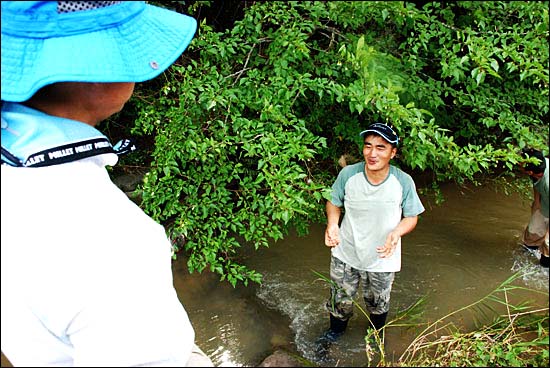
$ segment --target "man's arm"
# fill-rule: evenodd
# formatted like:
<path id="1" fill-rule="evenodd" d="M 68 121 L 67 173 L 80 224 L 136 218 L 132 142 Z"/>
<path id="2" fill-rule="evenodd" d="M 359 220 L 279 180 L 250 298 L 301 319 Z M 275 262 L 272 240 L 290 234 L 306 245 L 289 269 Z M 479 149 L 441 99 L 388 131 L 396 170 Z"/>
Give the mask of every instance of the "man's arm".
<path id="1" fill-rule="evenodd" d="M 418 216 L 414 216 L 412 217 L 404 217 L 396 227 L 396 228 L 389 233 L 383 246 L 377 248 L 377 252 L 380 253 L 380 257 L 384 258 L 392 256 L 394 252 L 400 238 L 406 234 L 411 232 L 417 226 Z"/>
<path id="2" fill-rule="evenodd" d="M 338 226 L 341 214 L 341 208 L 336 206 L 329 201 L 327 201 L 326 206 L 327 221 L 327 225 L 325 233 L 325 245 L 329 247 L 337 246 L 340 242 L 339 235 L 339 226 Z"/>

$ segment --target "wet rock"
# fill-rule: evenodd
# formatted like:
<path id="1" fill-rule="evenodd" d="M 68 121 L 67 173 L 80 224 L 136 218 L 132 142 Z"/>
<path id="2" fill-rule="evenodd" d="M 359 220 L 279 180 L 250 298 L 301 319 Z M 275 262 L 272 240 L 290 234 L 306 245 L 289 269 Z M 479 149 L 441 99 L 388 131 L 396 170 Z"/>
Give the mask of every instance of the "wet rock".
<path id="1" fill-rule="evenodd" d="M 301 357 L 284 350 L 279 350 L 273 351 L 273 353 L 263 360 L 259 367 L 306 367 L 315 366 L 315 365 Z"/>

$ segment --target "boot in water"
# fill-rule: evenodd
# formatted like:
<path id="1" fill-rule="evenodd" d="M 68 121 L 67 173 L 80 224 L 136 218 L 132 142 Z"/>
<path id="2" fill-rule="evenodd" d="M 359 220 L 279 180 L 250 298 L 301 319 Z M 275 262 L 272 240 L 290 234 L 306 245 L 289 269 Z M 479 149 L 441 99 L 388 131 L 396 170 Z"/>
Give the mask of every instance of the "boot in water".
<path id="1" fill-rule="evenodd" d="M 316 354 L 318 358 L 322 361 L 326 361 L 329 349 L 332 343 L 334 343 L 344 333 L 348 323 L 348 320 L 341 320 L 335 317 L 331 313 L 330 318 L 330 327 L 317 339 L 316 344 Z"/>
<path id="2" fill-rule="evenodd" d="M 370 314 L 370 319 L 374 328 L 378 331 L 378 339 L 373 335 L 371 335 L 368 342 L 371 348 L 375 351 L 380 352 L 383 347 L 384 341 L 384 328 L 387 317 L 387 312 L 382 314 Z"/>

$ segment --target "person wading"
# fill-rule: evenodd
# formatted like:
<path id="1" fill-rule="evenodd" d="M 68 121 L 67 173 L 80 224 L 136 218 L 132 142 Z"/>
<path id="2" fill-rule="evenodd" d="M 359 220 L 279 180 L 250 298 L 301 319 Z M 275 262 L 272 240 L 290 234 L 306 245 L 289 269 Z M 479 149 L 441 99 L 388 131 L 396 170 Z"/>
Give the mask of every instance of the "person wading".
<path id="1" fill-rule="evenodd" d="M 397 154 L 398 137 L 392 128 L 385 124 L 373 123 L 360 133 L 364 143 L 363 150 L 364 161 L 343 167 L 332 187 L 331 198 L 326 204 L 327 224 L 325 235 L 325 245 L 331 248 L 330 277 L 333 283 L 326 305 L 330 318 L 330 326 L 317 341 L 317 352 L 321 359 L 325 359 L 329 348 L 345 331 L 349 320 L 353 313 L 353 299 L 361 284 L 364 299 L 372 326 L 382 334 L 389 309 L 391 289 L 395 273 L 401 269 L 401 237 L 413 230 L 424 208 L 417 194 L 415 184 L 411 176 L 389 163 Z M 339 222 L 344 208 L 341 226 Z"/>
<path id="2" fill-rule="evenodd" d="M 538 162 L 537 164 L 529 163 L 520 167 L 522 172 L 528 175 L 532 181 L 533 191 L 533 200 L 531 208 L 531 215 L 530 220 L 525 229 L 522 238 L 524 247 L 532 251 L 537 249 L 540 253 L 539 264 L 547 269 L 550 263 L 549 259 L 549 164 L 549 160 L 543 156 L 542 152 L 534 149 L 524 149 L 522 152 L 525 158 L 535 158 Z"/>

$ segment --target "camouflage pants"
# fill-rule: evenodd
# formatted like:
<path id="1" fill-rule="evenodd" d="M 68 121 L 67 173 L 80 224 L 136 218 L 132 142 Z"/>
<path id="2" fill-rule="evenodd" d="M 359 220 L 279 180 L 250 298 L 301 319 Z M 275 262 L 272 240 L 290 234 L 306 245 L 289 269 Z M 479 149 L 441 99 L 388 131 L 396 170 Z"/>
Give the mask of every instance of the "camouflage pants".
<path id="1" fill-rule="evenodd" d="M 346 264 L 337 258 L 331 256 L 330 275 L 332 281 L 330 297 L 325 306 L 328 311 L 334 316 L 345 321 L 353 315 L 353 300 L 358 290 L 360 284 L 362 288 L 364 301 L 368 312 L 374 314 L 381 314 L 389 311 L 390 296 L 395 273 L 393 272 L 370 272 L 358 270 Z"/>

